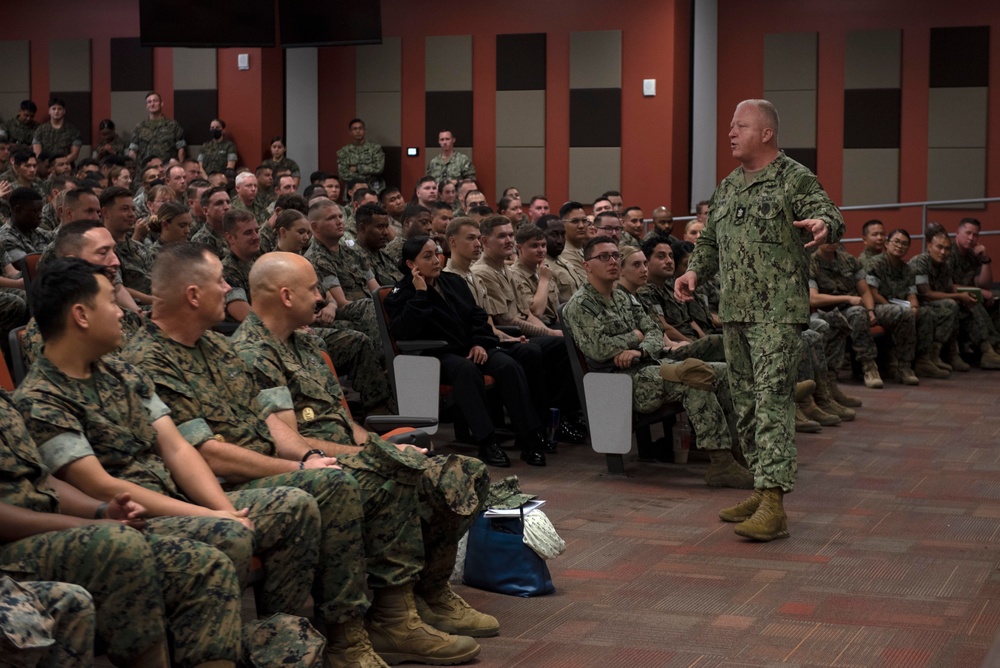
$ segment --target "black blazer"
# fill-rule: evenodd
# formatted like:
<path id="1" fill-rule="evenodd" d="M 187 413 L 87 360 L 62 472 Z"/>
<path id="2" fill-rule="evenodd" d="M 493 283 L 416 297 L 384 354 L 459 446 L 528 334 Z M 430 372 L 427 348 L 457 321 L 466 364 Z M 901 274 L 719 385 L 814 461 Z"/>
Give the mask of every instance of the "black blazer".
<path id="1" fill-rule="evenodd" d="M 416 290 L 412 282 L 412 276 L 405 276 L 385 298 L 384 305 L 389 317 L 391 331 L 397 340 L 442 340 L 448 342 L 446 348 L 429 351 L 430 356 L 448 353 L 466 356 L 473 346 L 481 346 L 487 350 L 498 347 L 499 341 L 491 329 L 486 312 L 478 306 L 464 279 L 450 272 L 443 272 L 435 281 L 444 296 L 435 289 Z"/>

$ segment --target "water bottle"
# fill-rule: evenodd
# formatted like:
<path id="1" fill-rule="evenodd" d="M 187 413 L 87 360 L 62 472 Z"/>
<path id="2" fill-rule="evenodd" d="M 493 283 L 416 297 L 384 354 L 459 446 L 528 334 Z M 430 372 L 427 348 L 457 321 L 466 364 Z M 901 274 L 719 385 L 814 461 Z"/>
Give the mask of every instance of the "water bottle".
<path id="1" fill-rule="evenodd" d="M 691 427 L 686 413 L 681 413 L 676 416 L 673 428 L 673 442 L 674 462 L 680 464 L 687 464 L 688 458 L 691 443 Z"/>
<path id="2" fill-rule="evenodd" d="M 560 421 L 560 410 L 557 408 L 550 408 L 550 419 L 548 433 L 548 439 L 550 444 L 554 447 L 557 445 L 558 437 L 557 435 Z"/>

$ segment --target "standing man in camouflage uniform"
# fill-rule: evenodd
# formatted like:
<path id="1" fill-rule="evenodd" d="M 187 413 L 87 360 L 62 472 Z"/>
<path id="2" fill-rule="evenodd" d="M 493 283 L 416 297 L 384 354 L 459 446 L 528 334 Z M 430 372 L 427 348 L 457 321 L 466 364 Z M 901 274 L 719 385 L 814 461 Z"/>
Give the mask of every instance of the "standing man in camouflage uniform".
<path id="1" fill-rule="evenodd" d="M 954 300 L 958 305 L 958 325 L 961 332 L 981 352 L 980 367 L 985 370 L 1000 370 L 1000 356 L 994 346 L 996 331 L 983 304 L 970 292 L 957 290 L 953 280 L 950 259 L 952 244 L 947 232 L 941 227 L 934 231 L 928 232 L 927 251 L 911 259 L 909 264 L 914 274 L 921 303 L 931 303 L 946 300 Z M 960 356 L 958 342 L 954 338 L 949 346 L 950 358 L 947 362 L 957 371 L 968 371 L 969 367 Z"/>
<path id="2" fill-rule="evenodd" d="M 747 100 L 737 105 L 728 136 L 733 155 L 741 164 L 718 187 L 711 200 L 709 218 L 684 275 L 675 280 L 675 296 L 682 301 L 692 301 L 698 283 L 707 281 L 718 272 L 722 288 L 719 316 L 724 325 L 724 344 L 741 445 L 755 479 L 755 494 L 738 505 L 719 512 L 723 520 L 737 522 L 736 534 L 765 541 L 789 536 L 782 495 L 793 490 L 797 469 L 794 435 L 795 403 L 793 393 L 800 353 L 802 327 L 809 319 L 807 247 L 839 239 L 845 229 L 842 217 L 813 174 L 778 149 L 778 116 L 773 104 L 764 100 Z"/>
<path id="3" fill-rule="evenodd" d="M 385 155 L 380 145 L 373 142 L 366 141 L 366 131 L 365 122 L 358 118 L 349 121 L 349 128 L 352 138 L 352 143 L 346 145 L 337 151 L 338 175 L 346 181 L 355 178 L 362 178 L 378 195 L 385 187 L 385 182 L 382 176 L 385 160 Z"/>
<path id="4" fill-rule="evenodd" d="M 454 150 L 456 138 L 450 130 L 441 130 L 439 134 L 438 141 L 441 148 L 441 153 L 430 160 L 427 167 L 426 174 L 432 177 L 438 182 L 447 179 L 469 179 L 476 180 L 476 170 L 470 158 L 466 155 Z"/>
<path id="5" fill-rule="evenodd" d="M 372 299 L 369 295 L 378 285 L 373 272 L 364 256 L 351 246 L 341 243 L 344 235 L 344 218 L 341 206 L 328 200 L 320 200 L 311 207 L 308 214 L 314 237 L 304 255 L 313 265 L 319 278 L 322 292 L 327 300 L 335 304 L 338 318 L 346 321 L 374 341 L 380 340 Z"/>
<path id="6" fill-rule="evenodd" d="M 34 119 L 37 112 L 37 106 L 32 100 L 22 100 L 17 115 L 3 122 L 0 126 L 6 133 L 9 141 L 11 151 L 30 149 L 35 131 L 39 125 Z"/>
<path id="7" fill-rule="evenodd" d="M 916 278 L 904 258 L 910 247 L 910 236 L 904 229 L 897 229 L 890 234 L 884 252 L 873 256 L 868 260 L 866 281 L 870 287 L 880 322 L 885 308 L 893 305 L 888 300 L 906 301 L 916 318 L 914 371 L 918 376 L 933 378 L 949 378 L 952 367 L 941 360 L 939 355 L 944 345 L 957 334 L 957 304 L 949 299 L 919 305 Z"/>
<path id="8" fill-rule="evenodd" d="M 318 505 L 322 524 L 318 530 L 320 553 L 316 585 L 318 610 L 326 623 L 331 646 L 330 666 L 348 666 L 352 660 L 381 665 L 371 648 L 362 621 L 368 602 L 365 592 L 366 560 L 368 581 L 376 592 L 370 633 L 378 651 L 406 660 L 427 660 L 432 663 L 460 663 L 479 653 L 476 641 L 440 633 L 420 624 L 412 599 L 412 585 L 421 567 L 415 484 L 427 462 L 418 450 L 386 444 L 352 456 L 340 449 L 342 472 L 331 457 L 298 434 L 287 387 L 259 387 L 249 369 L 235 353 L 228 338 L 208 330 L 222 319 L 221 290 L 225 289 L 221 263 L 208 250 L 193 244 L 178 244 L 162 250 L 153 273 L 155 304 L 150 322 L 122 354 L 151 376 L 157 391 L 177 417 L 179 430 L 194 445 L 215 472 L 237 489 L 267 489 L 288 485 L 309 493 Z M 318 294 L 315 277 L 308 292 L 298 295 L 314 312 Z"/>
<path id="9" fill-rule="evenodd" d="M 96 603 L 96 636 L 107 645 L 110 658 L 117 664 L 168 667 L 167 629 L 173 638 L 173 658 L 177 665 L 234 665 L 239 644 L 241 590 L 233 564 L 224 554 L 202 543 L 182 538 L 135 531 L 145 527 L 144 508 L 131 501 L 128 493 L 116 493 L 103 503 L 50 474 L 9 394 L 0 389 L 0 541 L 0 573 L 9 572 L 20 580 L 59 580 L 83 586 Z M 55 637 L 62 662 L 42 665 L 84 666 L 79 650 L 93 651 L 93 628 L 85 637 Z"/>
<path id="10" fill-rule="evenodd" d="M 135 126 L 129 148 L 129 155 L 141 164 L 150 156 L 158 156 L 164 163 L 174 158 L 183 163 L 186 153 L 186 142 L 184 138 L 184 130 L 176 120 L 168 118 L 163 114 L 161 96 L 152 90 L 146 95 L 145 102 L 148 118 Z"/>
<path id="11" fill-rule="evenodd" d="M 712 462 L 705 475 L 706 483 L 713 486 L 748 488 L 754 483 L 751 474 L 736 462 L 732 455 L 726 418 L 715 393 L 663 379 L 660 372 L 660 358 L 663 348 L 662 332 L 637 299 L 613 287 L 620 275 L 621 253 L 612 237 L 600 236 L 588 241 L 584 249 L 584 262 L 588 281 L 568 302 L 563 311 L 564 320 L 580 350 L 587 358 L 591 368 L 627 374 L 633 379 L 633 409 L 641 413 L 652 413 L 671 401 L 681 401 L 697 435 L 699 447 L 710 452 Z"/>
<path id="12" fill-rule="evenodd" d="M 82 143 L 80 132 L 75 126 L 65 120 L 65 102 L 60 98 L 53 97 L 49 102 L 49 120 L 36 128 L 32 140 L 32 148 L 36 156 L 40 155 L 43 150 L 49 153 L 65 152 L 69 163 L 74 163 L 79 153 Z"/>

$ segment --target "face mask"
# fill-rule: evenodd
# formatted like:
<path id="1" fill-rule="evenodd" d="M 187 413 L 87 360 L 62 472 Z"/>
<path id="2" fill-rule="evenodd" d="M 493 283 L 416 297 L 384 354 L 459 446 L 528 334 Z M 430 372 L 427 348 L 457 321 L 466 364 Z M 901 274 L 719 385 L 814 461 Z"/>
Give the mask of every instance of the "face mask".
<path id="1" fill-rule="evenodd" d="M 219 139 L 222 137 L 223 131 L 220 129 L 212 129 L 211 128 L 210 133 L 213 139 Z"/>

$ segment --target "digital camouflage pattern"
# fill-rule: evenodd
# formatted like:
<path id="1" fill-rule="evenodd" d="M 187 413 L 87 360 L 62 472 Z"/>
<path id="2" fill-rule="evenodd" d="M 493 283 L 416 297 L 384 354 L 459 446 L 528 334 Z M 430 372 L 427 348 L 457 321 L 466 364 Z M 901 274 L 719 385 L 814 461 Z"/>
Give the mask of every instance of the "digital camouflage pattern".
<path id="1" fill-rule="evenodd" d="M 3 252 L 2 265 L 13 264 L 17 268 L 16 263 L 28 254 L 39 253 L 52 241 L 53 235 L 39 227 L 27 234 L 25 234 L 9 222 L 0 227 L 0 248 Z"/>
<path id="2" fill-rule="evenodd" d="M 471 179 L 475 180 L 476 176 L 475 167 L 468 155 L 455 151 L 449 159 L 445 160 L 440 154 L 431 159 L 427 167 L 426 174 L 433 177 L 438 182 L 444 179 Z"/>
<path id="3" fill-rule="evenodd" d="M 858 260 L 864 270 L 868 271 L 871 263 L 877 258 L 885 255 L 885 253 L 875 253 L 866 247 L 858 257 Z"/>
<path id="4" fill-rule="evenodd" d="M 267 209 L 267 202 L 256 196 L 248 206 L 238 194 L 231 199 L 231 208 L 235 210 L 245 210 L 250 212 L 257 221 L 259 225 L 266 225 L 269 219 L 270 215 Z"/>
<path id="5" fill-rule="evenodd" d="M 828 361 L 836 370 L 843 363 L 847 342 L 849 338 L 857 357 L 861 361 L 876 360 L 877 350 L 871 333 L 868 313 L 865 305 L 841 305 L 816 311 L 819 317 L 830 325 L 827 350 Z M 866 274 L 859 261 L 841 249 L 837 249 L 834 259 L 828 262 L 815 253 L 809 262 L 809 286 L 822 294 L 846 296 L 859 296 L 857 282 L 865 279 Z"/>
<path id="6" fill-rule="evenodd" d="M 141 165 L 147 157 L 155 155 L 165 162 L 177 156 L 178 150 L 185 147 L 184 130 L 176 120 L 164 117 L 157 119 L 146 119 L 138 123 L 133 131 L 129 150 L 136 150 L 136 162 Z"/>
<path id="7" fill-rule="evenodd" d="M 35 359 L 41 354 L 44 343 L 34 318 L 30 318 L 27 323 L 23 337 L 24 344 L 21 348 L 21 353 L 26 369 L 30 366 Z M 128 309 L 123 309 L 123 316 L 121 320 L 123 331 L 123 347 L 142 326 L 146 320 L 138 313 Z"/>
<path id="8" fill-rule="evenodd" d="M 7 668 L 88 668 L 93 665 L 96 615 L 92 598 L 85 588 L 73 584 L 47 581 L 19 583 L 4 575 L 0 575 L 0 666 Z"/>
<path id="9" fill-rule="evenodd" d="M 627 231 L 623 229 L 620 234 L 620 238 L 619 247 L 630 246 L 638 248 L 641 248 L 643 241 L 637 238 Z"/>
<path id="10" fill-rule="evenodd" d="M 372 270 L 375 278 L 379 285 L 393 285 L 402 279 L 402 275 L 397 266 L 398 260 L 394 260 L 384 249 L 373 251 L 360 244 L 356 244 L 355 250 L 364 256 Z"/>
<path id="11" fill-rule="evenodd" d="M 341 464 L 359 480 L 369 475 L 365 468 L 383 469 L 374 462 L 365 464 L 374 446 L 391 454 L 396 447 L 372 433 L 366 443 L 356 441 L 351 415 L 343 404 L 343 393 L 337 380 L 327 367 L 312 339 L 297 331 L 284 343 L 275 338 L 255 314 L 251 314 L 233 337 L 233 347 L 251 369 L 259 388 L 288 388 L 299 431 L 303 436 L 362 448 L 357 456 L 339 457 Z M 417 487 L 424 554 L 420 589 L 430 592 L 445 586 L 454 566 L 457 545 L 482 507 L 489 484 L 489 476 L 485 465 L 478 460 L 457 455 L 431 457 L 424 460 Z M 399 482 L 399 476 L 384 471 L 390 478 Z M 412 475 L 405 470 L 405 478 Z"/>
<path id="12" fill-rule="evenodd" d="M 299 166 L 295 161 L 290 159 L 287 156 L 280 160 L 271 159 L 265 160 L 262 164 L 267 167 L 271 168 L 273 173 L 278 171 L 280 169 L 288 169 L 293 177 L 297 178 L 301 178 L 301 171 Z"/>
<path id="13" fill-rule="evenodd" d="M 211 225 L 207 223 L 190 236 L 190 242 L 205 244 L 223 261 L 229 253 L 229 246 L 223 235 L 215 230 Z"/>
<path id="14" fill-rule="evenodd" d="M 115 134 L 110 140 L 105 140 L 101 136 L 100 142 L 95 148 L 97 155 L 99 161 L 111 155 L 118 155 L 123 157 L 127 157 L 129 145 L 129 141 L 120 135 Z"/>
<path id="15" fill-rule="evenodd" d="M 245 261 L 229 253 L 223 261 L 223 277 L 232 289 L 225 295 L 225 302 L 227 306 L 232 302 L 243 301 L 250 304 L 249 274 L 256 259 Z M 234 321 L 227 311 L 226 321 Z"/>
<path id="16" fill-rule="evenodd" d="M 35 121 L 30 121 L 22 122 L 16 115 L 11 118 L 3 122 L 0 126 L 6 132 L 7 136 L 11 143 L 11 149 L 12 153 L 19 149 L 30 148 L 35 132 L 40 124 Z"/>
<path id="17" fill-rule="evenodd" d="M 382 176 L 384 169 L 385 155 L 380 145 L 366 140 L 362 145 L 348 144 L 337 151 L 337 161 L 340 178 L 346 182 L 355 177 L 365 179 L 371 189 L 380 194 L 386 185 Z"/>
<path id="18" fill-rule="evenodd" d="M 956 334 L 958 306 L 952 299 L 920 304 L 916 318 L 914 354 L 918 357 L 929 352 L 935 342 L 945 344 Z M 878 290 L 879 294 L 887 299 L 907 300 L 911 295 L 917 296 L 916 278 L 911 267 L 904 260 L 895 265 L 886 254 L 872 256 L 866 268 L 868 285 Z M 881 324 L 883 317 L 877 306 L 876 311 Z"/>
<path id="19" fill-rule="evenodd" d="M 333 252 L 314 237 L 304 255 L 313 266 L 316 272 L 321 292 L 325 295 L 334 287 L 341 287 L 346 297 L 351 303 L 337 309 L 337 318 L 347 322 L 374 341 L 380 340 L 380 335 L 375 317 L 374 304 L 367 291 L 367 281 L 374 278 L 374 273 L 365 258 L 353 248 L 342 243 L 338 247 L 338 252 Z"/>
<path id="20" fill-rule="evenodd" d="M 322 618 L 332 624 L 361 616 L 369 605 L 365 592 L 365 559 L 368 555 L 368 583 L 373 587 L 386 587 L 413 581 L 421 566 L 406 555 L 412 544 L 406 532 L 419 527 L 412 506 L 414 494 L 413 486 L 390 484 L 383 476 L 349 475 L 342 470 L 328 468 L 302 470 L 257 479 L 237 486 L 241 489 L 265 489 L 277 486 L 293 486 L 314 497 L 322 521 L 312 534 L 318 538 L 320 550 L 316 581 L 321 595 L 319 607 Z M 196 445 L 216 437 L 266 456 L 276 456 L 277 450 L 264 419 L 272 413 L 292 408 L 287 391 L 260 391 L 250 370 L 235 353 L 227 337 L 207 331 L 193 349 L 170 340 L 151 322 L 130 344 L 124 354 L 153 378 L 159 394 L 168 402 L 184 436 Z M 339 458 L 340 464 L 350 471 L 349 457 Z"/>
<path id="21" fill-rule="evenodd" d="M 983 263 L 971 252 L 963 252 L 956 243 L 952 243 L 952 251 L 948 259 L 953 280 L 955 284 L 963 286 L 974 286 L 976 278 L 981 270 Z"/>
<path id="22" fill-rule="evenodd" d="M 152 382 L 132 365 L 116 356 L 106 356 L 91 365 L 91 380 L 81 381 L 66 376 L 45 357 L 37 358 L 14 398 L 47 468 L 55 471 L 83 457 L 95 456 L 108 474 L 180 500 L 186 500 L 155 450 L 155 432 L 151 423 L 170 412 L 156 394 Z M 296 489 L 286 487 L 262 491 L 240 491 L 228 493 L 235 508 L 247 508 L 256 528 L 252 532 L 230 519 L 194 516 L 153 518 L 148 524 L 147 533 L 177 536 L 204 542 L 228 554 L 243 585 L 247 583 L 251 554 L 262 556 L 266 572 L 262 607 L 269 612 L 296 612 L 307 599 L 317 558 L 318 512 L 312 498 Z"/>
<path id="23" fill-rule="evenodd" d="M 54 128 L 49 121 L 36 127 L 31 144 L 41 145 L 43 150 L 50 153 L 59 152 L 69 153 L 72 147 L 83 145 L 79 130 L 69 122 L 64 122 L 60 128 Z"/>
<path id="24" fill-rule="evenodd" d="M 14 288 L 0 288 L 0 335 L 7 336 L 8 332 L 27 323 L 29 315 L 24 291 Z"/>
<path id="25" fill-rule="evenodd" d="M 803 324 L 808 320 L 809 306 L 807 284 L 808 254 L 803 245 L 811 240 L 811 236 L 792 225 L 793 221 L 816 218 L 826 221 L 830 229 L 827 241 L 832 243 L 840 239 L 844 231 L 844 223 L 840 213 L 810 171 L 782 153 L 757 175 L 753 183 L 746 185 L 742 168 L 737 168 L 721 182 L 711 200 L 709 219 L 690 258 L 688 268 L 696 274 L 701 282 L 718 273 L 721 297 L 719 315 L 722 322 L 779 322 Z"/>
<path id="26" fill-rule="evenodd" d="M 198 158 L 198 162 L 201 164 L 206 175 L 216 172 L 225 172 L 229 161 L 236 162 L 238 158 L 236 145 L 231 141 L 225 138 L 218 140 L 209 140 L 202 144 Z"/>
<path id="27" fill-rule="evenodd" d="M 911 259 L 909 265 L 913 271 L 918 291 L 922 285 L 926 285 L 930 291 L 950 293 L 956 292 L 952 264 L 948 261 L 937 264 L 928 253 L 922 253 Z M 974 345 L 978 346 L 985 342 L 1000 346 L 1000 337 L 985 308 L 980 302 L 970 307 L 958 306 L 958 328 Z M 923 304 L 940 302 L 921 299 Z"/>
<path id="28" fill-rule="evenodd" d="M 699 438 L 699 447 L 708 450 L 730 448 L 725 415 L 714 393 L 695 389 L 686 385 L 663 380 L 659 374 L 662 332 L 636 297 L 616 289 L 609 300 L 587 283 L 573 296 L 564 308 L 563 315 L 565 324 L 570 328 L 577 346 L 587 359 L 591 370 L 626 373 L 633 378 L 633 409 L 640 413 L 652 413 L 669 401 L 681 401 Z M 613 357 L 624 350 L 640 350 L 643 356 L 627 369 L 620 369 L 613 365 Z M 640 342 L 634 330 L 642 331 L 644 339 Z"/>
<path id="29" fill-rule="evenodd" d="M 121 241 L 116 242 L 115 252 L 120 262 L 120 272 L 125 286 L 147 295 L 151 294 L 151 275 L 152 261 L 149 255 L 147 246 L 134 240 L 127 233 Z"/>
<path id="30" fill-rule="evenodd" d="M 693 341 L 698 339 L 699 335 L 691 323 L 695 321 L 705 334 L 710 334 L 714 329 L 711 322 L 710 316 L 702 303 L 697 299 L 684 303 L 680 302 L 674 297 L 673 290 L 674 281 L 670 280 L 661 287 L 651 282 L 639 289 L 638 298 L 664 319 L 668 324 Z M 715 361 L 725 361 L 723 358 Z"/>

